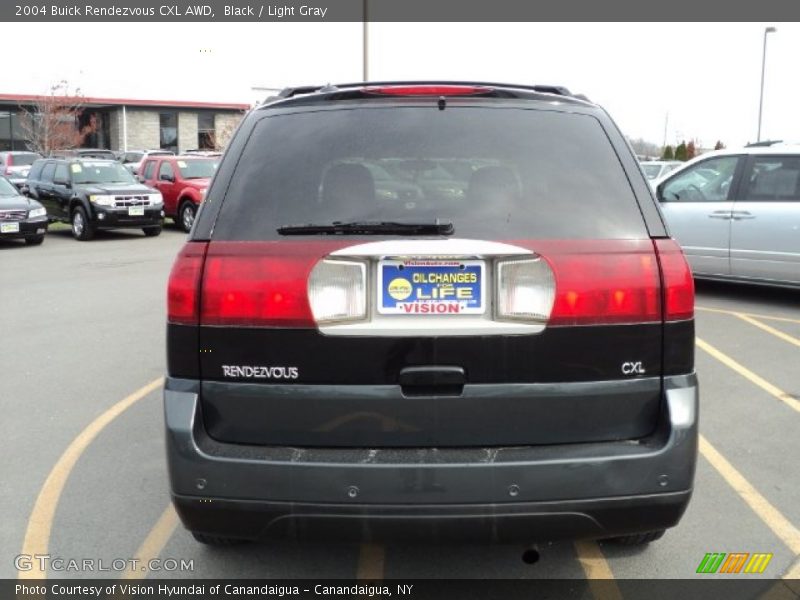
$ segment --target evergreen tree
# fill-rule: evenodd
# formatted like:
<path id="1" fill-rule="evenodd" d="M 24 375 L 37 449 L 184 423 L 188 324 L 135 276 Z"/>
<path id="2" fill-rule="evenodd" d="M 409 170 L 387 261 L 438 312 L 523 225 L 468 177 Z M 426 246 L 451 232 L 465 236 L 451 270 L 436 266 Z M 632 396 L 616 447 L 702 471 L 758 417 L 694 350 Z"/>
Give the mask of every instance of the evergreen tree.
<path id="1" fill-rule="evenodd" d="M 667 145 L 664 149 L 662 156 L 663 161 L 664 160 L 673 160 L 674 158 L 674 153 L 673 149 L 671 145 Z"/>
<path id="2" fill-rule="evenodd" d="M 687 146 L 685 141 L 683 141 L 676 147 L 674 155 L 675 160 L 682 161 L 686 161 L 688 158 Z"/>

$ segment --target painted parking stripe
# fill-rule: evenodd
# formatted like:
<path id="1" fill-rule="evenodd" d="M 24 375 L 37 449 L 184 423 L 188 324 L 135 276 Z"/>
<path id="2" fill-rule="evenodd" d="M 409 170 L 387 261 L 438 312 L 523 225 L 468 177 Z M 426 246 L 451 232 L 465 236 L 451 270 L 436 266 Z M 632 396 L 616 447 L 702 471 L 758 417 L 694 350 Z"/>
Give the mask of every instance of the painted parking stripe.
<path id="1" fill-rule="evenodd" d="M 362 543 L 360 549 L 356 576 L 358 580 L 381 580 L 384 578 L 385 558 L 385 548 L 383 544 L 367 543 Z"/>
<path id="2" fill-rule="evenodd" d="M 800 339 L 785 333 L 761 322 L 754 318 L 744 313 L 735 313 L 735 316 L 748 323 L 780 339 L 798 347 L 800 347 Z"/>
<path id="3" fill-rule="evenodd" d="M 716 308 L 700 306 L 695 306 L 696 311 L 708 312 L 738 316 L 740 313 L 753 318 L 765 320 L 771 320 L 779 322 L 784 322 L 800 324 L 800 319 L 773 315 L 768 315 L 760 314 Z"/>
<path id="4" fill-rule="evenodd" d="M 714 358 L 750 381 L 797 412 L 800 412 L 800 401 L 791 395 L 772 384 L 739 363 L 732 358 L 706 342 L 700 338 L 696 338 L 696 345 Z"/>
<path id="5" fill-rule="evenodd" d="M 598 544 L 593 541 L 578 541 L 574 543 L 578 560 L 583 569 L 593 597 L 598 600 L 622 600 L 622 595 L 617 585 L 611 568 Z"/>
<path id="6" fill-rule="evenodd" d="M 138 570 L 132 570 L 125 573 L 122 579 L 145 579 L 149 573 L 149 565 L 152 560 L 158 558 L 177 527 L 179 519 L 171 502 L 164 511 L 136 552 L 134 558 L 138 559 Z"/>
<path id="7" fill-rule="evenodd" d="M 75 465 L 87 447 L 106 426 L 136 402 L 163 385 L 163 378 L 159 377 L 115 404 L 92 421 L 69 445 L 52 468 L 39 493 L 29 519 L 21 553 L 26 555 L 47 554 L 52 525 L 57 506 L 65 485 Z M 35 566 L 29 571 L 19 571 L 18 579 L 46 579 L 46 572 Z M 39 565 L 38 560 L 33 565 Z"/>
<path id="8" fill-rule="evenodd" d="M 702 455 L 717 471 L 753 511 L 795 555 L 800 555 L 800 531 L 773 505 L 725 458 L 714 447 L 704 436 L 700 434 L 699 441 L 699 448 Z"/>

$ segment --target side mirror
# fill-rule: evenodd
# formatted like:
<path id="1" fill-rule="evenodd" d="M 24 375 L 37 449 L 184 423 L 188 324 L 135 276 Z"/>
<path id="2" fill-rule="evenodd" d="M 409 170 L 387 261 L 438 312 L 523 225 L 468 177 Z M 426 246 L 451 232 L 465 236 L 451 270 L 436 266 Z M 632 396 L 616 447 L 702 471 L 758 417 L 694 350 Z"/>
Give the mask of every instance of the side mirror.
<path id="1" fill-rule="evenodd" d="M 662 181 L 662 183 L 657 186 L 656 185 L 655 191 L 656 199 L 660 202 L 664 202 L 664 197 L 663 192 L 664 188 L 664 184 Z"/>
<path id="2" fill-rule="evenodd" d="M 58 179 L 53 182 L 57 185 L 63 186 L 67 188 L 72 188 L 71 184 L 68 180 Z"/>

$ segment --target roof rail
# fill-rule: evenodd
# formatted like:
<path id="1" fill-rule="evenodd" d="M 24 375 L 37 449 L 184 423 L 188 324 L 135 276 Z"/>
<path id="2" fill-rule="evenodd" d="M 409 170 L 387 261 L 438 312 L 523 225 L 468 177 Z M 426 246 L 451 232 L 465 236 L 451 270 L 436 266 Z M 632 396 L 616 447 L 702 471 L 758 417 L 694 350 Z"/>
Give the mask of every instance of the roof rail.
<path id="1" fill-rule="evenodd" d="M 577 98 L 583 100 L 588 100 L 584 95 L 571 93 L 569 89 L 563 86 L 551 85 L 529 85 L 488 82 L 464 81 L 440 81 L 405 80 L 401 81 L 381 81 L 355 82 L 339 84 L 314 85 L 284 88 L 276 97 L 283 99 L 290 98 L 295 96 L 320 92 L 333 92 L 349 88 L 357 88 L 370 86 L 393 85 L 430 85 L 434 84 L 449 85 L 469 85 L 528 90 L 531 91 Z"/>

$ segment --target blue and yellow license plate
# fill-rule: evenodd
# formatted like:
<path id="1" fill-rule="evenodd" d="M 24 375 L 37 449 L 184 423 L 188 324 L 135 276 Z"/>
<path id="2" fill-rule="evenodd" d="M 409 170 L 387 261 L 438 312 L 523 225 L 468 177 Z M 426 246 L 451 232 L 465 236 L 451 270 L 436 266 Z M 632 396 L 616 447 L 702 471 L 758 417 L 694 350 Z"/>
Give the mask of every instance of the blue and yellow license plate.
<path id="1" fill-rule="evenodd" d="M 454 260 L 411 259 L 407 260 L 385 260 L 379 263 L 378 272 L 378 313 L 384 314 L 435 315 L 462 314 L 481 314 L 485 313 L 484 276 L 484 262 L 477 260 Z"/>

